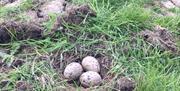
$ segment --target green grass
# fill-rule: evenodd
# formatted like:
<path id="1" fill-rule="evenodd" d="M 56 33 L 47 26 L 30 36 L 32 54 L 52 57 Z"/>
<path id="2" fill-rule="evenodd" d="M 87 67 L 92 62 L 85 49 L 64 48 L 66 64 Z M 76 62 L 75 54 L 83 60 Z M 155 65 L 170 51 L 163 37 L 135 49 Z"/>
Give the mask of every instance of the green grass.
<path id="1" fill-rule="evenodd" d="M 136 41 L 132 43 L 132 33 L 137 33 L 147 28 L 150 29 L 157 24 L 167 28 L 177 36 L 180 34 L 180 17 L 164 17 L 158 18 L 152 14 L 154 14 L 154 10 L 148 10 L 143 7 L 144 4 L 154 0 L 73 0 L 73 2 L 78 4 L 88 2 L 92 9 L 96 11 L 97 16 L 85 21 L 85 24 L 78 26 L 66 25 L 67 29 L 72 29 L 65 32 L 56 33 L 53 38 L 49 37 L 45 39 L 39 40 L 30 40 L 14 41 L 10 43 L 6 44 L 0 44 L 0 48 L 6 49 L 10 49 L 10 54 L 2 57 L 9 65 L 16 56 L 25 60 L 26 64 L 8 73 L 0 73 L 0 79 L 6 79 L 10 80 L 10 84 L 3 89 L 13 90 L 15 83 L 19 80 L 23 80 L 31 83 L 36 91 L 49 91 L 62 88 L 66 88 L 67 84 L 62 78 L 59 78 L 59 73 L 53 69 L 50 64 L 52 60 L 53 62 L 52 56 L 59 60 L 64 59 L 59 55 L 66 52 L 70 52 L 77 55 L 77 54 L 81 57 L 86 55 L 84 54 L 88 52 L 96 54 L 100 53 L 105 54 L 111 57 L 113 62 L 112 68 L 109 72 L 118 75 L 123 75 L 134 78 L 137 84 L 135 91 L 180 91 L 180 55 L 174 55 L 166 51 L 162 52 L 157 48 L 153 48 L 153 49 L 140 38 L 136 38 Z M 15 10 L 10 10 L 0 9 L 0 16 L 8 15 L 8 12 L 15 11 L 20 9 L 20 13 L 32 6 L 26 3 L 22 7 Z M 29 52 L 18 53 L 21 45 L 28 45 L 33 49 Z M 48 81 L 45 84 L 41 81 L 34 79 L 41 75 Z M 43 55 L 46 55 L 50 58 L 44 61 L 37 58 Z M 51 28 L 52 20 L 46 23 L 47 29 Z M 102 44 L 105 48 L 95 47 Z M 104 87 L 108 87 L 106 84 Z"/>

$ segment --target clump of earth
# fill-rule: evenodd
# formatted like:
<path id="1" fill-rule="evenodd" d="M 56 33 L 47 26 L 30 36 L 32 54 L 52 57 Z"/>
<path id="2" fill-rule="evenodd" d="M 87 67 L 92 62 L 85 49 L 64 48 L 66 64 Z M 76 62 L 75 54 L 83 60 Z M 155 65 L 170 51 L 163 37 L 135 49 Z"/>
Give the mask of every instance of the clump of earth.
<path id="1" fill-rule="evenodd" d="M 176 44 L 176 41 L 172 34 L 168 31 L 168 29 L 162 27 L 157 25 L 153 30 L 155 31 L 146 30 L 141 32 L 140 33 L 140 34 L 145 41 L 149 43 L 154 47 L 159 47 L 162 51 L 167 50 L 165 51 L 170 51 L 174 53 L 178 53 L 179 50 Z"/>
<path id="2" fill-rule="evenodd" d="M 135 88 L 135 81 L 132 79 L 128 77 L 121 77 L 118 79 L 117 80 L 115 84 L 115 88 L 116 90 L 115 91 L 117 90 L 120 91 L 118 90 L 123 91 L 133 91 Z"/>
<path id="3" fill-rule="evenodd" d="M 60 28 L 64 29 L 65 28 L 63 25 L 64 23 L 73 24 L 81 24 L 83 21 L 87 16 L 92 17 L 96 16 L 95 12 L 87 5 L 77 5 L 71 4 L 71 3 L 64 0 L 53 0 L 51 1 L 40 1 L 42 2 L 40 6 L 39 4 L 35 9 L 31 9 L 24 12 L 23 15 L 29 18 L 25 21 L 21 20 L 5 19 L 3 19 L 3 22 L 0 22 L 0 43 L 5 43 L 9 42 L 13 39 L 21 40 L 28 39 L 37 39 L 41 38 L 45 36 L 44 32 L 47 32 L 46 29 L 47 31 L 46 27 L 41 23 L 47 22 L 50 20 L 52 13 L 54 16 L 55 14 L 57 18 L 56 18 L 52 27 L 49 32 L 45 35 L 52 34 Z M 11 8 L 20 6 L 20 4 L 24 2 L 17 0 L 16 1 L 9 3 L 3 6 L 4 7 L 9 7 Z M 37 3 L 35 0 L 34 3 Z"/>

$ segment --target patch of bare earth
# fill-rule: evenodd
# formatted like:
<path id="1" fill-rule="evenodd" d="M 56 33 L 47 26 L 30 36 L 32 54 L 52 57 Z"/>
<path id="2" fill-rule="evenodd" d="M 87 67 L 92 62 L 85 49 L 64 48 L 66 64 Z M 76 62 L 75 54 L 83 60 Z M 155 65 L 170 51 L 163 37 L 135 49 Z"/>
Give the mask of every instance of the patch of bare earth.
<path id="1" fill-rule="evenodd" d="M 16 91 L 33 91 L 33 89 L 31 85 L 27 82 L 23 81 L 19 81 L 17 82 L 16 83 L 16 87 L 15 85 Z"/>
<path id="2" fill-rule="evenodd" d="M 65 1 L 66 0 L 52 0 L 54 1 L 45 2 L 41 5 L 36 8 L 37 9 L 29 10 L 23 14 L 28 17 L 29 17 L 29 20 L 25 21 L 19 20 L 11 20 L 7 19 L 7 21 L 1 22 L 0 25 L 0 43 L 5 43 L 9 42 L 13 39 L 19 40 L 30 39 L 38 39 L 43 37 L 46 29 L 45 26 L 42 25 L 43 22 L 45 22 L 49 21 L 51 16 L 48 15 L 53 13 L 57 15 L 57 19 L 55 21 L 53 26 L 49 32 L 47 33 L 51 34 L 58 30 L 59 26 L 60 27 L 64 28 L 63 24 L 65 23 L 72 24 L 81 24 L 84 20 L 85 19 L 90 16 L 95 16 L 96 14 L 90 8 L 88 5 L 75 5 Z M 10 4 L 17 3 L 15 2 L 14 2 Z"/>
<path id="3" fill-rule="evenodd" d="M 149 43 L 154 47 L 159 47 L 162 51 L 167 50 L 165 51 L 170 51 L 175 54 L 178 53 L 179 50 L 176 44 L 176 41 L 172 34 L 165 28 L 159 27 L 161 26 L 156 26 L 154 29 L 154 31 L 147 30 L 140 32 L 140 34 L 145 41 Z"/>
<path id="4" fill-rule="evenodd" d="M 135 88 L 135 80 L 134 82 L 131 78 L 125 77 L 121 77 L 118 79 L 117 80 L 116 84 L 115 82 L 115 87 L 114 91 L 120 91 L 118 90 L 123 91 L 133 91 Z"/>
<path id="5" fill-rule="evenodd" d="M 6 73 L 13 69 L 14 69 L 21 66 L 25 63 L 25 61 L 18 59 L 17 59 L 13 60 L 13 61 L 10 65 L 10 66 L 5 62 L 4 62 L 0 60 L 0 73 Z"/>
<path id="6" fill-rule="evenodd" d="M 7 64 L 5 63 L 1 60 L 0 61 L 0 73 L 5 72 L 7 72 Z"/>

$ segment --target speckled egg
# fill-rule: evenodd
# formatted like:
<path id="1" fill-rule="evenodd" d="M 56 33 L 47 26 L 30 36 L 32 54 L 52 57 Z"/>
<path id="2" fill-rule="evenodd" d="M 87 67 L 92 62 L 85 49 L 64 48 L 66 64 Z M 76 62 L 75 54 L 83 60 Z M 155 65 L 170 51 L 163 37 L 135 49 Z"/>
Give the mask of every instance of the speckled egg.
<path id="1" fill-rule="evenodd" d="M 89 56 L 85 57 L 82 61 L 82 65 L 85 70 L 88 71 L 100 72 L 100 65 L 97 59 L 91 56 Z"/>
<path id="2" fill-rule="evenodd" d="M 82 66 L 78 63 L 77 62 L 73 62 L 69 64 L 68 64 L 65 69 L 64 72 L 64 77 L 69 80 L 73 80 L 78 79 L 78 77 L 82 74 L 83 70 Z"/>
<path id="3" fill-rule="evenodd" d="M 96 72 L 92 71 L 88 71 L 84 73 L 80 76 L 80 82 L 82 86 L 87 87 L 97 86 L 101 84 L 102 80 L 101 76 Z"/>

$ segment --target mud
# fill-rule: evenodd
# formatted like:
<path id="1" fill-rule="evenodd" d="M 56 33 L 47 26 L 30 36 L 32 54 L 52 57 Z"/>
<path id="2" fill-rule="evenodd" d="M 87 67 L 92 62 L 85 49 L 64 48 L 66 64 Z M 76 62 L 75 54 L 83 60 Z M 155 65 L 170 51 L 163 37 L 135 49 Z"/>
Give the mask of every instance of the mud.
<path id="1" fill-rule="evenodd" d="M 140 34 L 145 41 L 149 43 L 154 47 L 158 47 L 163 51 L 170 51 L 174 53 L 177 53 L 179 50 L 176 44 L 176 43 L 175 39 L 169 31 L 165 28 L 159 27 L 161 26 L 156 26 L 154 29 L 154 31 L 147 30 L 140 32 Z"/>
<path id="2" fill-rule="evenodd" d="M 53 34 L 56 31 L 58 31 L 58 28 L 61 27 L 65 28 L 64 25 L 64 23 L 69 24 L 76 24 L 76 25 L 80 24 L 85 21 L 83 20 L 90 16 L 93 17 L 96 15 L 95 12 L 92 11 L 88 5 L 74 5 L 70 3 L 63 0 L 54 0 L 52 1 L 45 1 L 39 5 L 34 9 L 29 10 L 24 12 L 23 15 L 27 17 L 28 18 L 24 20 L 12 19 L 8 19 L 5 21 L 0 23 L 0 43 L 6 43 L 11 41 L 12 40 L 16 40 L 35 39 L 39 39 L 43 37 L 47 29 L 45 28 L 47 27 L 42 24 L 49 21 L 51 16 L 48 14 L 55 14 L 57 17 L 55 20 L 54 24 L 51 25 L 54 27 L 52 27 L 50 32 L 47 33 Z M 13 3 L 14 2 L 10 3 L 13 4 Z M 18 14 L 13 14 L 16 15 Z"/>

